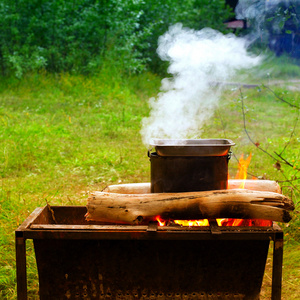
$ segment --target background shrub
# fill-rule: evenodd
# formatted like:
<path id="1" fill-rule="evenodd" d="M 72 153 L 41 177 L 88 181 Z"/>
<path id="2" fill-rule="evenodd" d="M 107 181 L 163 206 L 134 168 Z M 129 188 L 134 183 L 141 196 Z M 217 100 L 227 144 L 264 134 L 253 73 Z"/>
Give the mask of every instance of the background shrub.
<path id="1" fill-rule="evenodd" d="M 157 38 L 166 31 L 169 26 L 181 21 L 185 26 L 197 29 L 210 25 L 216 29 L 225 30 L 223 22 L 229 14 L 229 10 L 225 6 L 225 1 L 221 0 L 190 0 L 186 1 L 172 0 L 159 1 L 149 0 L 28 0 L 3 0 L 0 4 L 0 66 L 2 74 L 5 75 L 13 72 L 17 77 L 21 77 L 25 72 L 44 69 L 51 72 L 72 72 L 89 73 L 94 72 L 108 63 L 116 68 L 130 72 L 137 72 L 149 67 L 155 71 L 159 70 L 156 55 Z"/>

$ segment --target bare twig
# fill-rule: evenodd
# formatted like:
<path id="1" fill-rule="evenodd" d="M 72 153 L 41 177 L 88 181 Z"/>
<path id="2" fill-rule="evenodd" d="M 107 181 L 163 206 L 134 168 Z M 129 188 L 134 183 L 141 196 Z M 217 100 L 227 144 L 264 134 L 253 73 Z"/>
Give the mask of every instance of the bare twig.
<path id="1" fill-rule="evenodd" d="M 243 118 L 243 122 L 244 130 L 250 142 L 263 152 L 269 156 L 276 161 L 278 160 L 272 155 L 268 152 L 262 148 L 256 143 L 253 141 L 248 132 L 246 125 L 246 117 L 244 105 L 244 97 L 241 89 L 239 89 L 240 91 L 240 96 L 242 107 Z"/>
<path id="2" fill-rule="evenodd" d="M 283 175 L 288 183 L 291 184 L 292 187 L 299 192 L 300 192 L 299 187 L 298 189 L 296 185 L 294 185 L 294 184 L 291 180 L 287 178 L 282 169 L 281 171 L 282 175 Z"/>
<path id="3" fill-rule="evenodd" d="M 217 113 L 221 123 L 223 132 L 225 138 L 227 138 L 224 124 L 223 120 L 222 115 L 221 115 L 219 110 L 217 110 Z M 242 165 L 240 163 L 239 160 L 235 154 L 236 153 L 232 153 L 233 157 L 235 158 L 238 163 L 239 167 Z M 249 175 L 255 178 L 257 178 L 259 177 L 251 173 L 247 170 L 247 175 Z"/>
<path id="4" fill-rule="evenodd" d="M 281 97 L 276 93 L 269 87 L 263 84 L 261 85 L 268 90 L 273 93 L 273 94 L 276 98 L 292 107 L 299 109 L 300 109 L 300 107 L 289 102 L 285 100 L 285 99 Z"/>
<path id="5" fill-rule="evenodd" d="M 286 162 L 284 163 L 293 168 L 294 166 L 290 163 L 284 158 L 283 158 L 281 154 L 278 154 L 275 150 L 274 153 L 284 162 Z"/>
<path id="6" fill-rule="evenodd" d="M 47 200 L 48 199 L 45 199 L 47 206 L 50 212 L 51 212 L 52 218 L 55 224 L 57 224 L 57 223 L 54 212 L 49 203 Z"/>
<path id="7" fill-rule="evenodd" d="M 289 141 L 288 141 L 283 149 L 280 154 L 274 153 L 282 159 L 282 155 L 286 149 L 287 147 L 290 143 L 293 136 L 295 132 L 296 127 L 298 123 L 299 117 L 299 113 L 300 107 L 291 103 L 287 101 L 283 98 L 281 97 L 276 93 L 269 87 L 265 85 L 262 82 L 262 87 L 263 87 L 270 91 L 276 98 L 292 107 L 296 108 L 298 109 L 297 113 L 297 117 L 292 131 L 290 136 Z"/>
<path id="8" fill-rule="evenodd" d="M 280 155 L 282 155 L 286 149 L 289 144 L 290 144 L 291 140 L 295 133 L 296 127 L 298 123 L 299 119 L 299 110 L 300 112 L 299 108 L 297 112 L 297 117 L 292 131 L 288 142 L 287 142 L 285 146 L 281 152 Z"/>
<path id="9" fill-rule="evenodd" d="M 276 161 L 277 161 L 278 167 L 278 171 L 279 169 L 286 180 L 293 188 L 299 192 L 300 192 L 300 190 L 294 185 L 292 181 L 287 178 L 283 170 L 282 170 L 278 161 L 274 156 L 267 151 L 262 148 L 256 143 L 253 141 L 248 132 L 246 126 L 246 118 L 244 104 L 244 98 L 242 92 L 240 88 L 240 97 L 241 99 L 243 116 L 244 130 L 250 142 L 254 145 L 260 150 L 269 156 Z M 292 164 L 282 157 L 282 151 L 281 154 L 274 152 L 280 159 L 282 163 L 283 163 L 293 168 L 294 168 L 293 164 Z M 296 124 L 298 122 L 299 112 L 298 113 Z M 293 132 L 295 129 L 296 125 L 295 124 Z M 300 169 L 296 169 L 298 173 L 299 170 Z M 287 146 L 287 144 L 284 149 L 285 150 Z M 291 138 L 294 133 L 292 133 Z"/>

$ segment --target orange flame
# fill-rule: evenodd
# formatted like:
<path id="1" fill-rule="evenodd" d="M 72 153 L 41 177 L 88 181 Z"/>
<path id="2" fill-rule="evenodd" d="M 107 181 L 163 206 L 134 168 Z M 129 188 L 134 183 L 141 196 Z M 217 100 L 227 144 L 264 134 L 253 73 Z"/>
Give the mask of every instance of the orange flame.
<path id="1" fill-rule="evenodd" d="M 251 219 L 235 219 L 227 218 L 225 219 L 218 219 L 216 220 L 219 226 L 272 226 L 272 221 L 267 220 Z M 247 159 L 244 159 L 244 155 L 242 154 L 239 160 L 238 165 L 238 170 L 235 178 L 243 180 L 239 187 L 241 189 L 245 189 L 245 184 L 247 177 L 247 169 L 249 165 L 251 160 L 252 154 L 250 153 Z M 174 220 L 174 224 L 175 223 L 179 225 L 188 227 L 197 226 L 209 226 L 209 222 L 206 218 L 201 220 Z M 162 221 L 158 215 L 156 219 L 161 227 L 166 225 L 166 221 L 163 220 Z M 228 180 L 230 177 L 228 173 Z"/>
<path id="2" fill-rule="evenodd" d="M 160 216 L 158 216 L 157 215 L 156 220 L 159 224 L 159 226 L 165 226 L 166 225 L 166 221 L 165 221 L 161 219 L 160 220 Z"/>
<path id="3" fill-rule="evenodd" d="M 272 221 L 267 220 L 249 219 L 220 219 L 221 226 L 272 226 Z M 245 184 L 247 177 L 247 169 L 249 165 L 251 160 L 252 155 L 251 152 L 246 160 L 245 161 L 243 153 L 241 156 L 238 163 L 238 170 L 235 178 L 237 179 L 241 179 L 243 180 L 239 187 L 240 189 L 244 189 L 245 188 Z"/>
<path id="4" fill-rule="evenodd" d="M 203 219 L 199 220 L 174 220 L 174 223 L 178 224 L 178 225 L 191 227 L 194 226 L 209 226 L 209 223 L 207 219 Z"/>
<path id="5" fill-rule="evenodd" d="M 251 152 L 246 160 L 244 159 L 244 155 L 242 154 L 239 160 L 238 165 L 238 170 L 236 175 L 236 179 L 242 179 L 243 181 L 240 186 L 239 188 L 244 189 L 245 187 L 245 181 L 247 178 L 247 169 L 249 165 L 251 160 L 252 155 Z"/>

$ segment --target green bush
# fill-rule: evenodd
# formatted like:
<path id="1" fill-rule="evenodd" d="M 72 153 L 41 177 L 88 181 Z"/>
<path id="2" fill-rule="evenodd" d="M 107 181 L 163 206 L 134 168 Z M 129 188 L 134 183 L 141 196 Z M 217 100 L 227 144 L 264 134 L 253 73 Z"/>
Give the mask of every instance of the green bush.
<path id="1" fill-rule="evenodd" d="M 111 64 L 116 68 L 130 72 L 138 72 L 149 66 L 153 69 L 157 68 L 156 48 L 157 38 L 171 25 L 177 22 L 181 22 L 185 25 L 197 29 L 210 25 L 216 29 L 224 29 L 223 22 L 229 13 L 223 0 L 206 1 L 192 0 L 187 1 L 171 0 L 166 0 L 162 2 L 151 0 L 146 1 L 140 0 L 37 0 L 3 0 L 0 4 L 0 67 L 3 75 L 12 73 L 18 77 L 29 71 L 45 69 L 52 72 L 63 72 L 68 71 L 84 73 L 90 73 L 100 69 L 106 63 Z"/>

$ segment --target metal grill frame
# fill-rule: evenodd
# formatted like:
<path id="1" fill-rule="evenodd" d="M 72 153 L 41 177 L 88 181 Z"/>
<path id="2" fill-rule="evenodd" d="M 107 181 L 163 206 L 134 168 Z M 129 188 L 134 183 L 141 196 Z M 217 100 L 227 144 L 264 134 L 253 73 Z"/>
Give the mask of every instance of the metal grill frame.
<path id="1" fill-rule="evenodd" d="M 26 241 L 27 239 L 38 240 L 44 239 L 55 240 L 128 240 L 132 239 L 137 240 L 193 240 L 210 241 L 214 240 L 249 241 L 273 241 L 273 257 L 272 280 L 272 300 L 281 300 L 282 271 L 283 253 L 283 232 L 280 227 L 276 224 L 271 227 L 217 227 L 214 225 L 207 227 L 197 227 L 188 229 L 176 226 L 172 226 L 158 227 L 156 223 L 152 223 L 147 226 L 134 226 L 101 224 L 93 222 L 87 223 L 82 217 L 82 221 L 74 224 L 69 224 L 67 220 L 71 219 L 78 220 L 86 211 L 86 207 L 82 206 L 58 206 L 50 208 L 46 206 L 41 208 L 36 208 L 32 213 L 21 225 L 15 232 L 16 242 L 17 293 L 18 300 L 27 300 Z M 53 211 L 59 219 L 57 225 L 53 219 Z"/>

